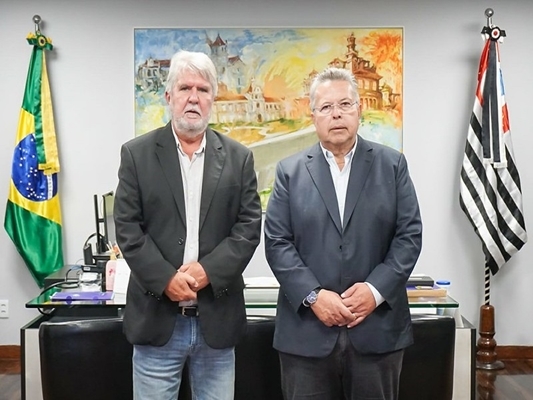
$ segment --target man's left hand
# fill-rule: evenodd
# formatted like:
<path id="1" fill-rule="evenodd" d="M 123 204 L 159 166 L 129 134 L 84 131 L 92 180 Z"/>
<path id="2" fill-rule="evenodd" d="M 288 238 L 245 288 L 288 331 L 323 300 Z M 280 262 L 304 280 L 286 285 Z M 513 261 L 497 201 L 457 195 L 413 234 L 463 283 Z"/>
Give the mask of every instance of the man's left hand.
<path id="1" fill-rule="evenodd" d="M 187 264 L 183 264 L 178 270 L 178 271 L 187 273 L 193 277 L 197 281 L 198 285 L 191 289 L 195 291 L 199 291 L 205 287 L 210 283 L 207 275 L 202 265 L 198 262 L 192 262 Z"/>
<path id="2" fill-rule="evenodd" d="M 354 321 L 349 323 L 346 327 L 350 328 L 359 324 L 376 308 L 376 302 L 371 290 L 364 282 L 357 282 L 341 294 L 343 304 L 351 311 L 354 316 Z"/>

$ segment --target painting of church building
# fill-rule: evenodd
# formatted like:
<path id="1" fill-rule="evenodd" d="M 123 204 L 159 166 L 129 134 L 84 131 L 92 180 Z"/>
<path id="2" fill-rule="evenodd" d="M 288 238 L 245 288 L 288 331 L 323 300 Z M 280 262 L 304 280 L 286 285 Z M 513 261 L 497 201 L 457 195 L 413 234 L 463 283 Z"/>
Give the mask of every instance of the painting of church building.
<path id="1" fill-rule="evenodd" d="M 221 91 L 215 100 L 210 123 L 230 124 L 235 122 L 256 123 L 262 123 L 266 121 L 272 121 L 285 117 L 283 103 L 277 99 L 264 97 L 261 87 L 253 82 L 248 88 L 245 93 L 241 94 L 232 93 L 225 90 Z"/>
<path id="2" fill-rule="evenodd" d="M 218 94 L 213 107 L 211 123 L 220 124 L 233 124 L 237 122 L 252 123 L 260 123 L 284 118 L 283 105 L 279 99 L 272 97 L 265 97 L 262 89 L 247 69 L 245 65 L 238 55 L 230 56 L 227 50 L 227 44 L 218 33 L 215 40 L 205 39 L 210 49 L 209 55 L 216 67 L 219 85 Z"/>
<path id="3" fill-rule="evenodd" d="M 224 83 L 226 90 L 233 91 L 240 94 L 246 86 L 247 78 L 245 75 L 245 65 L 238 55 L 232 56 L 228 55 L 227 44 L 219 35 L 212 41 L 208 36 L 206 39 L 206 43 L 208 44 L 210 51 L 209 55 L 216 67 L 218 76 L 218 81 Z"/>

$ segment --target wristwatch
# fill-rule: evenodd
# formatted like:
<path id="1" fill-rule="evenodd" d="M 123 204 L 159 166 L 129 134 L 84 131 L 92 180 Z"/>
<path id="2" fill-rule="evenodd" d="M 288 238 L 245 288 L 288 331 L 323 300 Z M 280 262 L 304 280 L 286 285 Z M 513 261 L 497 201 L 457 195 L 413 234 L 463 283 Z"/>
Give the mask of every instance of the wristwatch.
<path id="1" fill-rule="evenodd" d="M 305 307 L 309 307 L 317 301 L 318 295 L 318 294 L 322 288 L 320 287 L 316 287 L 318 288 L 313 289 L 304 299 L 302 303 Z"/>

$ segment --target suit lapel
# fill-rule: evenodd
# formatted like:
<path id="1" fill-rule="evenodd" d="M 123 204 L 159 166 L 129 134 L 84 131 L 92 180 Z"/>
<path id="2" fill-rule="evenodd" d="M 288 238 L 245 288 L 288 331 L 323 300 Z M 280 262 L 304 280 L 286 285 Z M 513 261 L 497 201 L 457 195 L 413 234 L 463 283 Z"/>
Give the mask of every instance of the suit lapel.
<path id="1" fill-rule="evenodd" d="M 373 160 L 373 154 L 371 145 L 360 136 L 358 136 L 356 149 L 352 163 L 348 185 L 346 199 L 343 222 L 344 227 L 346 227 L 352 215 L 359 198 L 361 194 L 369 173 Z"/>
<path id="2" fill-rule="evenodd" d="M 162 131 L 160 136 L 157 141 L 156 146 L 156 155 L 160 163 L 163 174 L 170 188 L 181 218 L 183 223 L 186 224 L 183 184 L 180 165 L 177 150 L 177 144 L 169 122 Z"/>
<path id="3" fill-rule="evenodd" d="M 206 142 L 204 162 L 204 172 L 202 188 L 200 212 L 199 229 L 201 230 L 221 176 L 226 156 L 226 151 L 219 139 L 212 130 L 208 128 L 206 132 Z"/>
<path id="4" fill-rule="evenodd" d="M 322 152 L 320 145 L 317 144 L 311 148 L 307 156 L 306 166 L 316 187 L 320 194 L 331 218 L 339 232 L 342 232 L 342 230 L 335 190 L 329 166 Z"/>

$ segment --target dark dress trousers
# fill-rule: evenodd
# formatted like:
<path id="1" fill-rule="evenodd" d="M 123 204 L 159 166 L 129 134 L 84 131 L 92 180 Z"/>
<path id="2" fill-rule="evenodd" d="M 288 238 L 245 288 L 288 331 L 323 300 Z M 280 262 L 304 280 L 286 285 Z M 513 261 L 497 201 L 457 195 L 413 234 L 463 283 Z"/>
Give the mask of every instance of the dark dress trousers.
<path id="1" fill-rule="evenodd" d="M 311 290 L 319 286 L 340 294 L 356 282 L 370 282 L 386 300 L 359 325 L 348 330 L 350 339 L 356 350 L 362 353 L 384 353 L 404 348 L 413 342 L 411 322 L 405 285 L 421 251 L 422 227 L 418 203 L 405 158 L 399 151 L 368 141 L 358 136 L 350 173 L 342 225 L 330 170 L 319 144 L 281 161 L 277 167 L 275 186 L 268 205 L 265 221 L 265 241 L 266 257 L 280 284 L 274 347 L 282 352 L 309 357 L 323 357 L 330 354 L 337 340 L 341 327 L 327 327 L 316 317 L 311 309 L 302 306 L 302 301 Z"/>
<path id="2" fill-rule="evenodd" d="M 164 295 L 164 288 L 182 264 L 186 239 L 186 217 L 182 177 L 175 139 L 170 124 L 131 140 L 122 146 L 118 186 L 116 191 L 114 211 L 118 244 L 131 270 L 124 319 L 124 332 L 132 344 L 164 345 L 172 334 L 179 305 Z M 241 144 L 208 128 L 206 135 L 205 160 L 199 222 L 199 260 L 210 280 L 210 284 L 197 293 L 201 331 L 207 343 L 214 348 L 234 347 L 246 329 L 246 314 L 244 302 L 242 273 L 259 243 L 261 231 L 261 210 L 252 152 Z"/>

